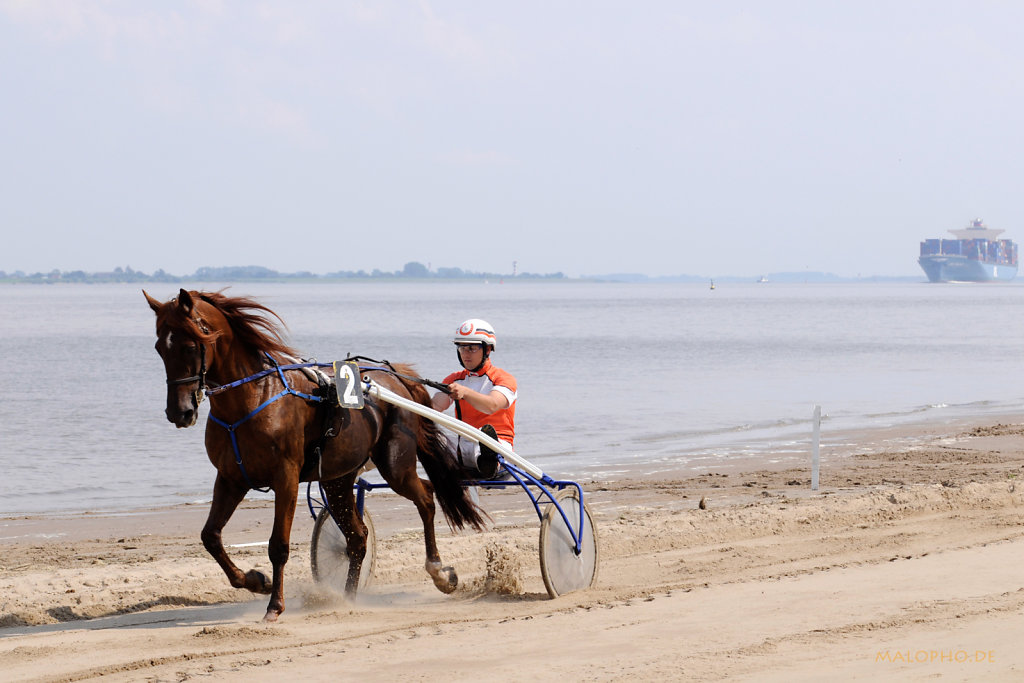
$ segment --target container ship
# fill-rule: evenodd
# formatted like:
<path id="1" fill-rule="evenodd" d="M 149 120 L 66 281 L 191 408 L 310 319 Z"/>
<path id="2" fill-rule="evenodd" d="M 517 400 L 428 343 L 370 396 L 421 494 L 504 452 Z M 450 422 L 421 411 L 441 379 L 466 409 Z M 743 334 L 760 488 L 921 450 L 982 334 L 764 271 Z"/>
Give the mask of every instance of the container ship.
<path id="1" fill-rule="evenodd" d="M 1018 267 L 1018 249 L 1016 243 L 1007 239 L 996 239 L 1004 230 L 988 228 L 980 219 L 973 219 L 966 228 L 949 230 L 957 239 L 928 239 L 921 242 L 919 263 L 931 282 L 987 282 L 1012 280 L 1016 275 Z"/>

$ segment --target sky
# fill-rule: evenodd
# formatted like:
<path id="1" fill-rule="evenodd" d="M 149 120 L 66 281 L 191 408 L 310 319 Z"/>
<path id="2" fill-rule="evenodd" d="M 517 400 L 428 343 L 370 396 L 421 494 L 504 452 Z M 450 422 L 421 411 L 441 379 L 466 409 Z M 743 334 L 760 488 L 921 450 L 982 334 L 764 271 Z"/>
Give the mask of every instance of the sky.
<path id="1" fill-rule="evenodd" d="M 561 273 L 572 277 L 614 273 L 721 276 L 816 270 L 850 277 L 918 275 L 918 243 L 978 218 L 1024 241 L 1024 40 L 1024 2 L 928 1 L 688 2 L 681 1 L 347 2 L 0 0 L 0 271 L 137 269 L 187 275 L 204 266 L 259 265 L 280 271 L 399 270 L 408 262 L 489 272 Z"/>

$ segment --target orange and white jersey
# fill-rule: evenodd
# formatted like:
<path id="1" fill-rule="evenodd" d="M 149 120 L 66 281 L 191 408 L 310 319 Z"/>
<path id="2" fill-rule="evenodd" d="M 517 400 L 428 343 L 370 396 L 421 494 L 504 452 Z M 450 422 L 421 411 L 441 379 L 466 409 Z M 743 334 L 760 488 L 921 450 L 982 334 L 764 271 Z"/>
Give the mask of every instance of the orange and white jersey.
<path id="1" fill-rule="evenodd" d="M 514 435 L 515 403 L 517 396 L 517 387 L 515 378 L 509 373 L 493 365 L 488 358 L 478 373 L 472 373 L 465 369 L 449 375 L 443 381 L 444 385 L 456 382 L 486 396 L 496 389 L 508 399 L 508 407 L 489 414 L 480 412 L 467 401 L 460 401 L 458 408 L 462 421 L 477 429 L 486 424 L 492 424 L 499 439 L 513 446 Z"/>

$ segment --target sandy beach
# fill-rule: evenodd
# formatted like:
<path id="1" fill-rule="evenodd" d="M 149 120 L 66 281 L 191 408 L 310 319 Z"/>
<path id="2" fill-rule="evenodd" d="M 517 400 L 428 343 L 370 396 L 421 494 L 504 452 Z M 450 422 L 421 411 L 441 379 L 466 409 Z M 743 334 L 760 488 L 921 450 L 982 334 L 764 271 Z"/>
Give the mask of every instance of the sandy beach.
<path id="1" fill-rule="evenodd" d="M 461 585 L 452 596 L 436 592 L 425 573 L 419 522 L 411 505 L 387 492 L 373 492 L 369 501 L 379 537 L 374 582 L 352 604 L 314 584 L 309 565 L 310 515 L 297 515 L 286 582 L 287 610 L 276 625 L 261 623 L 267 598 L 232 589 L 198 540 L 207 507 L 195 505 L 130 513 L 0 519 L 0 653 L 5 681 L 43 681 L 324 680 L 342 678 L 381 680 L 751 680 L 764 681 L 897 679 L 1008 680 L 1024 677 L 1024 654 L 1019 646 L 1024 603 L 1024 414 L 997 422 L 880 430 L 851 436 L 848 446 L 823 449 L 819 491 L 811 491 L 809 463 L 768 468 L 740 460 L 706 471 L 584 482 L 600 541 L 600 573 L 594 589 L 549 599 L 539 573 L 537 518 L 521 491 L 481 491 L 481 501 L 495 521 L 487 532 L 451 534 L 439 520 L 441 557 L 459 571 Z M 224 538 L 240 567 L 269 569 L 265 544 L 273 516 L 267 503 L 246 503 L 228 526 Z"/>

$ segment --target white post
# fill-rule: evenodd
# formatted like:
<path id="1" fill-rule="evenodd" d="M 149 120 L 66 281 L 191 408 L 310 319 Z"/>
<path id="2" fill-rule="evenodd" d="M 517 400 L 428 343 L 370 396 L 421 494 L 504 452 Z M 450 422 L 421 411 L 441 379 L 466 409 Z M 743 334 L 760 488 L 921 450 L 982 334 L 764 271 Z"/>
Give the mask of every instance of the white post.
<path id="1" fill-rule="evenodd" d="M 820 447 L 819 449 L 820 437 L 820 427 L 821 407 L 816 405 L 814 409 L 813 418 L 812 449 L 812 466 L 811 487 L 813 491 L 818 491 L 819 485 Z"/>

